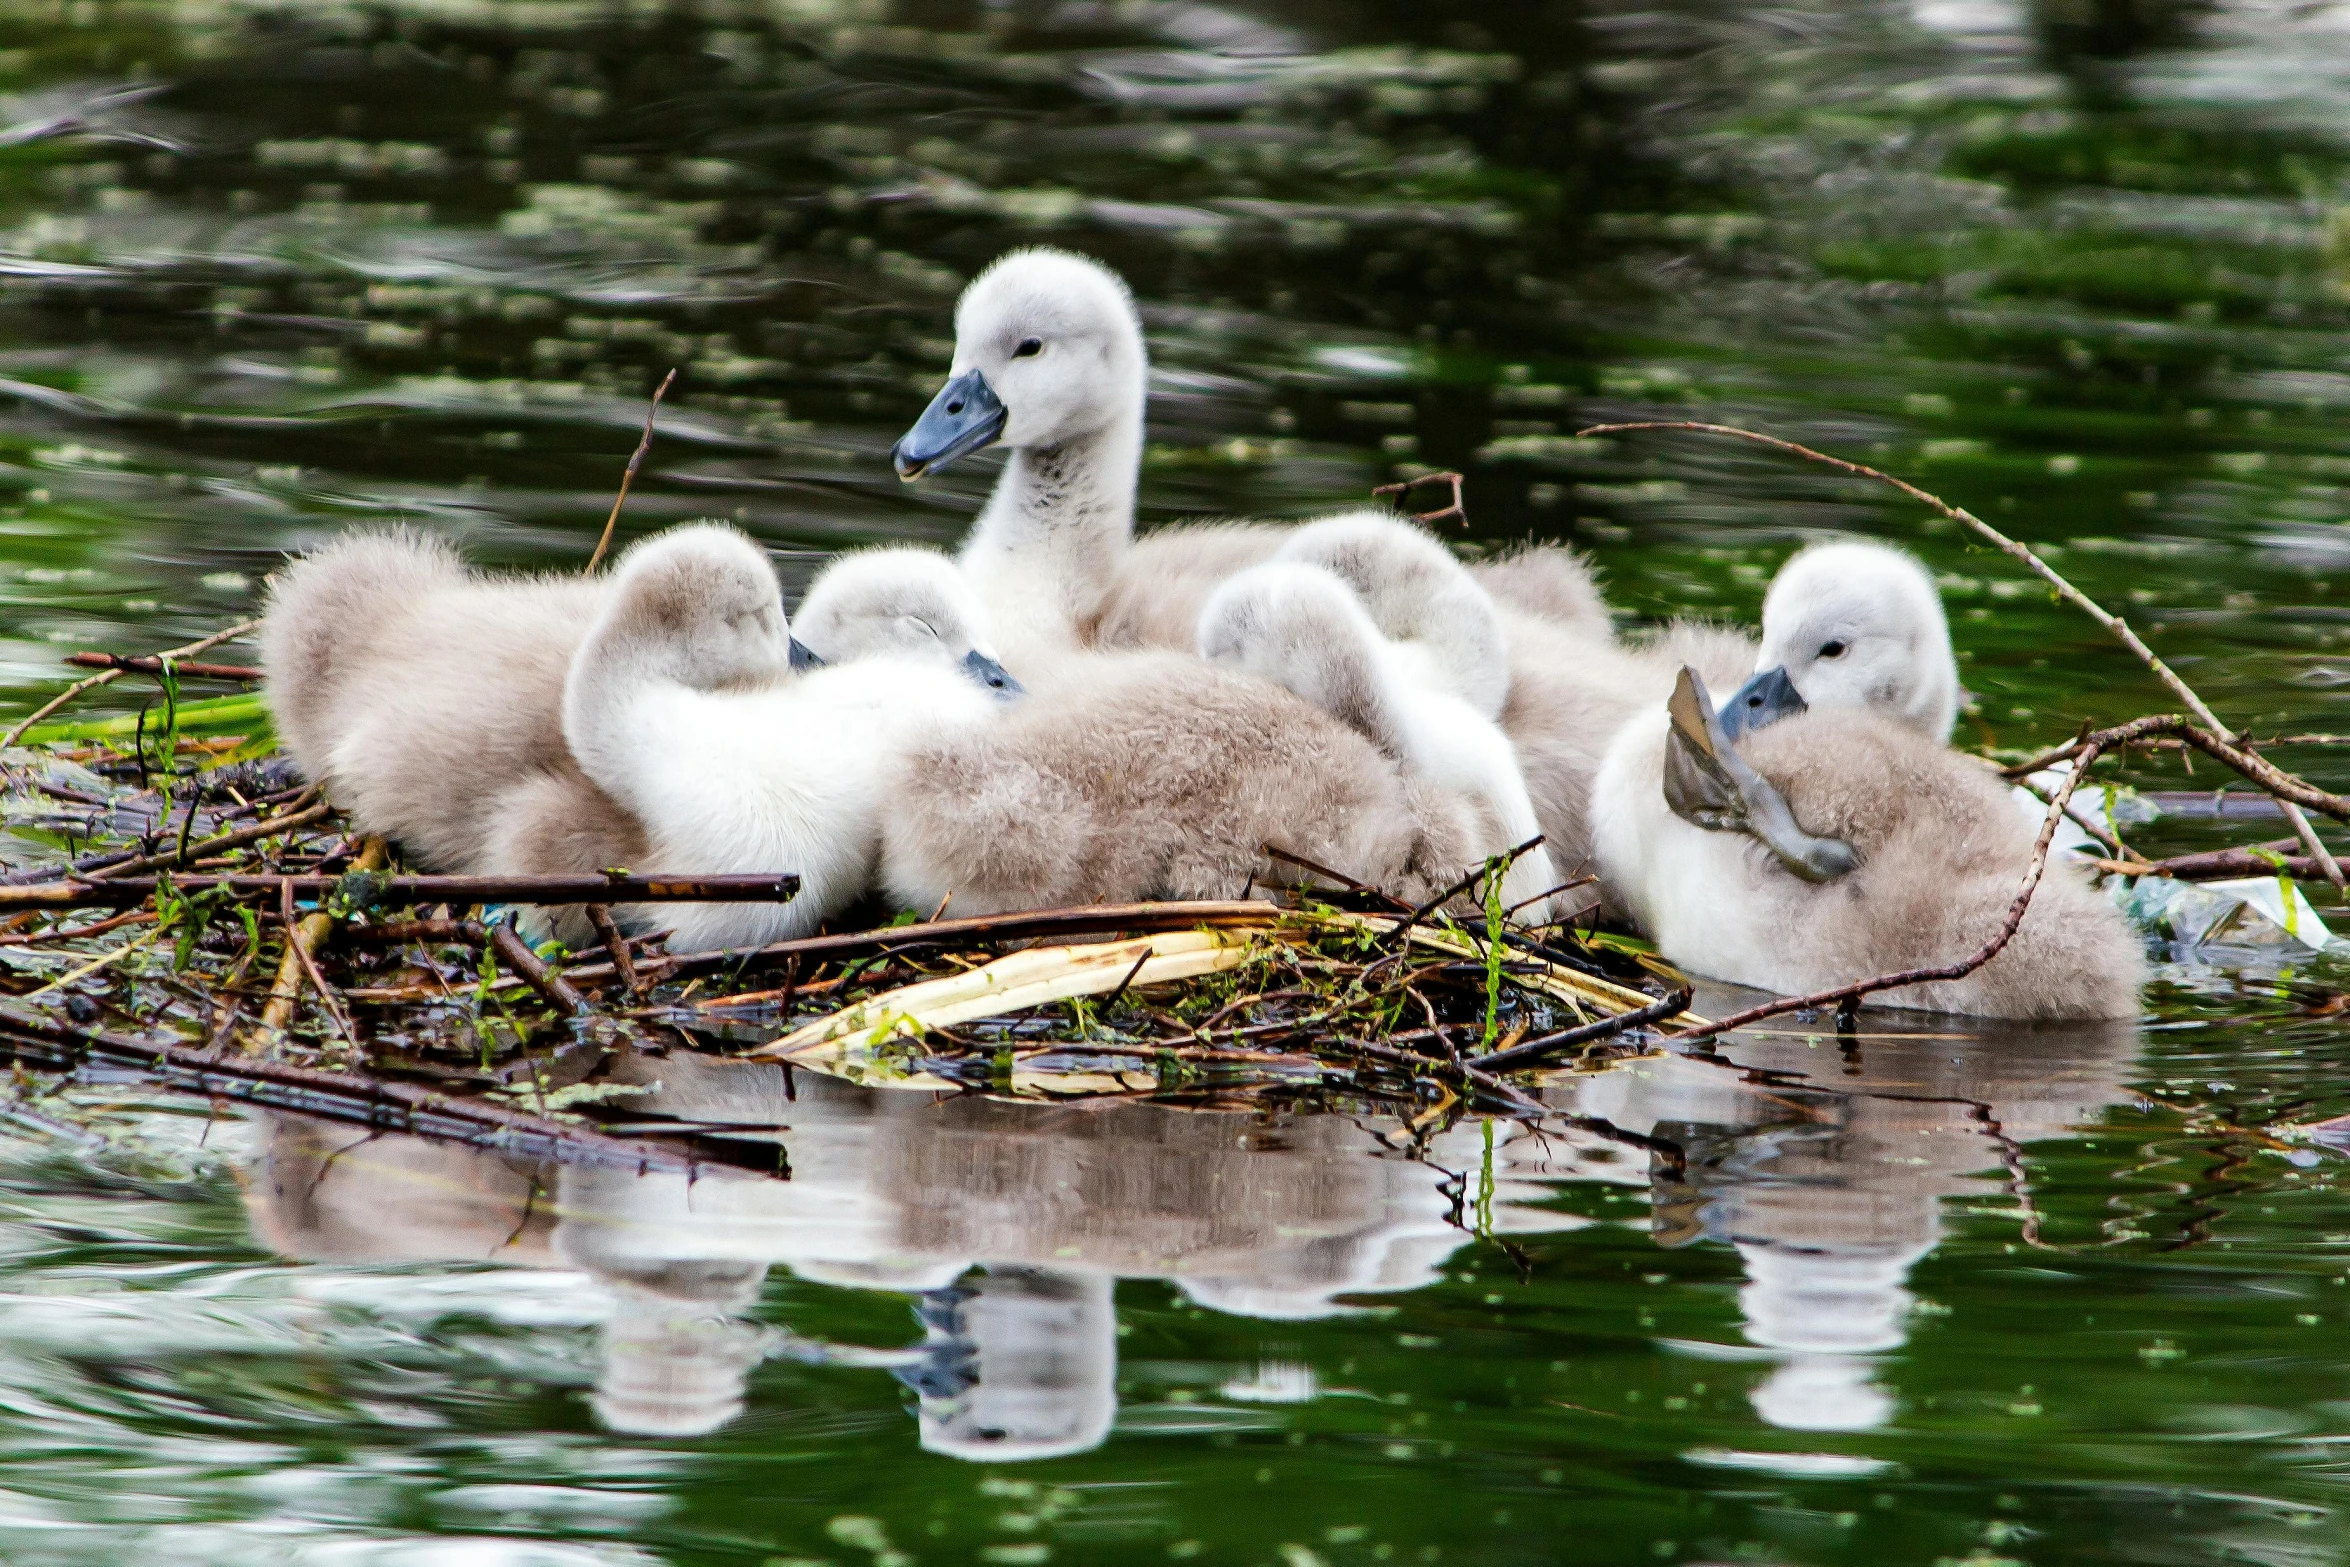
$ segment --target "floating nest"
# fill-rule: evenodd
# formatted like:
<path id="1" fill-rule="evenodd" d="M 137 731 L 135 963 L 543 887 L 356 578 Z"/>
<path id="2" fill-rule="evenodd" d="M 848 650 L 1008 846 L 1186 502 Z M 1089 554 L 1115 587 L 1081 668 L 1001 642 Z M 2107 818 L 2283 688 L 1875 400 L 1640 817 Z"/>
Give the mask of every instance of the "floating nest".
<path id="1" fill-rule="evenodd" d="M 251 696 L 181 703 L 168 712 L 33 728 L 0 755 L 0 1043 L 22 1068 L 8 1113 L 21 1121 L 70 1111 L 51 1074 L 132 1076 L 166 1088 L 540 1155 L 652 1166 L 713 1161 L 775 1169 L 775 1144 L 631 1109 L 642 1090 L 609 1074 L 619 1055 L 683 1050 L 768 1060 L 874 1087 L 1048 1101 L 1135 1096 L 1191 1106 L 1351 1109 L 1434 1130 L 1459 1113 L 1542 1114 L 1530 1086 L 1656 1048 L 1660 1030 L 1691 1026 L 1684 986 L 1631 941 L 1504 925 L 1497 904 L 1477 905 L 1498 863 L 1429 908 L 1339 883 L 1288 900 L 1098 906 L 975 919 L 900 919 L 741 951 L 677 955 L 613 925 L 607 905 L 695 898 L 774 900 L 794 889 L 790 876 L 501 878 L 410 875 L 277 758 Z M 517 905 L 585 904 L 602 941 L 578 953 L 523 939 Z"/>

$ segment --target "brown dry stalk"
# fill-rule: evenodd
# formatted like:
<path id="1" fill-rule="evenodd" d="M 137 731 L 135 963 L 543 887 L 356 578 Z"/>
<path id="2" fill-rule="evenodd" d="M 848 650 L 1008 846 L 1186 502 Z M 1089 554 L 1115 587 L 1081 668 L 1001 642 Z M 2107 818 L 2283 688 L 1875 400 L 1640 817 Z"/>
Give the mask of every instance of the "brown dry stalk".
<path id="1" fill-rule="evenodd" d="M 110 683 L 127 671 L 120 667 L 108 669 L 76 682 L 14 726 L 0 741 L 0 749 L 16 746 L 29 729 L 85 692 Z M 154 656 L 158 659 L 175 659 L 204 651 L 257 629 L 262 623 L 259 618 L 243 622 L 195 642 Z"/>
<path id="2" fill-rule="evenodd" d="M 657 412 L 662 400 L 679 373 L 673 366 L 656 388 L 649 404 L 640 440 L 626 465 L 620 485 L 602 533 L 583 574 L 592 574 L 600 564 L 610 546 L 619 516 L 631 487 L 650 446 Z"/>
<path id="3" fill-rule="evenodd" d="M 331 933 L 336 917 L 323 909 L 295 921 L 292 915 L 293 879 L 281 879 L 281 891 L 288 929 L 287 946 L 264 1007 L 258 1031 L 247 1039 L 246 1048 L 258 1048 L 282 1036 L 291 1021 L 305 977 L 317 988 L 321 999 L 346 1040 L 356 1041 L 333 993 L 317 971 L 311 954 Z M 369 837 L 353 867 L 361 871 L 380 871 L 388 861 L 388 849 L 382 837 Z"/>
<path id="4" fill-rule="evenodd" d="M 1885 471 L 1824 453 L 1796 442 L 1739 427 L 1696 421 L 1639 421 L 1592 426 L 1577 432 L 1578 438 L 1643 430 L 1677 430 L 1729 436 L 1787 451 L 1823 465 L 1886 484 L 1972 532 L 2026 566 L 2055 590 L 2059 597 L 2089 615 L 2133 653 L 2177 696 L 2206 728 L 2229 741 L 2242 739 L 2121 619 L 2087 596 L 2030 549 L 1969 512 Z M 2316 834 L 2296 799 L 2280 794 L 2286 816 L 2300 840 L 2336 888 L 2350 890 L 2350 879 Z"/>

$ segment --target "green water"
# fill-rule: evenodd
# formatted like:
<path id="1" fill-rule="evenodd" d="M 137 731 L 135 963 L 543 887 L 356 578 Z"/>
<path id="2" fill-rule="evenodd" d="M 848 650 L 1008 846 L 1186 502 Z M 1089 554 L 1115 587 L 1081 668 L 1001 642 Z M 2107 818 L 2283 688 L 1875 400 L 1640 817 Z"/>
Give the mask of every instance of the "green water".
<path id="1" fill-rule="evenodd" d="M 1414 6 L 1359 0 L 775 0 L 727 5 L 99 3 L 0 4 L 0 112 L 26 123 L 138 80 L 171 90 L 92 114 L 104 138 L 0 145 L 0 689 L 18 709 L 61 678 L 65 651 L 170 646 L 236 618 L 282 552 L 358 523 L 407 518 L 517 564 L 582 560 L 660 373 L 683 371 L 623 527 L 727 515 L 808 569 L 846 542 L 955 538 L 993 475 L 989 460 L 904 488 L 881 459 L 940 377 L 959 283 L 1011 244 L 1065 243 L 1120 266 L 1143 299 L 1155 365 L 1146 518 L 1329 508 L 1426 466 L 1469 473 L 1470 543 L 1564 536 L 1597 555 L 1626 614 L 1753 614 L 1775 563 L 1823 529 L 1904 539 L 1943 572 L 1980 742 L 2023 746 L 2165 704 L 2126 654 L 1881 491 L 1695 437 L 1566 440 L 1600 419 L 1689 417 L 1758 425 L 1902 471 L 2010 528 L 2131 619 L 2236 724 L 2344 728 L 2350 611 L 2333 593 L 2350 534 L 2350 7 L 2257 0 Z M 2330 959 L 2171 957 L 2143 1029 L 2033 1033 L 1872 1017 L 1845 1047 L 1789 1031 L 1727 1052 L 1778 1077 L 1673 1061 L 1551 1091 L 1562 1107 L 1683 1149 L 1683 1166 L 1602 1134 L 1450 1128 L 1414 1160 L 1355 1123 L 1004 1107 L 716 1086 L 684 1056 L 646 1065 L 672 1107 L 781 1126 L 794 1181 L 674 1183 L 506 1164 L 292 1123 L 217 1120 L 98 1083 L 114 1143 L 0 1140 L 0 1560 L 421 1564 L 1396 1563 L 2326 1563 L 2350 1557 L 2350 1215 L 2340 1163 L 2257 1130 L 2350 1110 L 2350 1063 Z M 2211 843 L 2192 822 L 2149 834 L 2155 848 Z"/>

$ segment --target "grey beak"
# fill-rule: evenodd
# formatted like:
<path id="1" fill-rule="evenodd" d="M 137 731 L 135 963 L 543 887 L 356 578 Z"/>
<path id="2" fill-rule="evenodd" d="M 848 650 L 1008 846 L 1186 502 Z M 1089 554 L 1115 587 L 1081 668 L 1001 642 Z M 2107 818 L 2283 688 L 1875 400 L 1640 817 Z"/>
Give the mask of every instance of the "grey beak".
<path id="1" fill-rule="evenodd" d="M 1668 706 L 1670 724 L 1662 787 L 1668 804 L 1676 815 L 1706 830 L 1743 832 L 1765 845 L 1791 873 L 1808 882 L 1825 882 L 1849 873 L 1859 862 L 1850 844 L 1809 834 L 1797 823 L 1783 796 L 1737 754 L 1702 682 L 1692 669 L 1683 667 Z"/>
<path id="2" fill-rule="evenodd" d="M 794 672 L 826 667 L 827 661 L 795 637 L 791 637 L 788 644 L 789 665 Z"/>
<path id="3" fill-rule="evenodd" d="M 1782 719 L 1807 711 L 1807 705 L 1782 666 L 1757 673 L 1746 681 L 1723 705 L 1719 713 L 1722 732 L 1733 741 Z"/>
<path id="4" fill-rule="evenodd" d="M 963 662 L 964 670 L 981 684 L 996 693 L 1001 699 L 1009 700 L 1024 694 L 1024 687 L 995 659 L 975 650 L 968 654 Z"/>
<path id="5" fill-rule="evenodd" d="M 891 449 L 897 476 L 906 481 L 917 479 L 993 442 L 1001 433 L 1009 413 L 980 371 L 972 370 L 947 382 L 912 427 Z"/>

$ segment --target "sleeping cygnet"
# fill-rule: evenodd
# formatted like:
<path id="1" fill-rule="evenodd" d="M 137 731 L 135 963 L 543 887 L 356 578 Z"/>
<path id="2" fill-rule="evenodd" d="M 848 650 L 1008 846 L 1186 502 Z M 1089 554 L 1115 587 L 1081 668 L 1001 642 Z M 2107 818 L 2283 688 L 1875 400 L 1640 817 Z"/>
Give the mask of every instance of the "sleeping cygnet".
<path id="1" fill-rule="evenodd" d="M 484 870 L 486 846 L 506 790 L 551 777 L 556 790 L 581 788 L 560 730 L 560 692 L 571 652 L 607 590 L 607 579 L 576 575 L 498 576 L 475 573 L 449 543 L 403 528 L 346 535 L 286 567 L 271 583 L 261 636 L 265 689 L 283 747 L 307 778 L 321 783 L 361 830 L 394 838 L 422 867 L 460 873 Z M 588 839 L 626 838 L 626 827 L 609 802 L 592 800 L 570 814 Z M 631 862 L 624 848 L 602 863 Z"/>
<path id="2" fill-rule="evenodd" d="M 1592 789 L 1609 742 L 1634 718 L 1661 713 L 1681 667 L 1692 666 L 1721 700 L 1721 721 L 1733 738 L 1811 706 L 1870 709 L 1938 741 L 1947 735 L 1959 696 L 1956 666 L 1937 592 L 1923 565 L 1904 552 L 1867 542 L 1841 541 L 1807 548 L 1781 569 L 1766 597 L 1761 643 L 1734 628 L 1680 621 L 1618 640 L 1581 603 L 1589 575 L 1577 560 L 1551 545 L 1467 570 L 1497 601 L 1509 649 L 1509 694 L 1501 717 L 1555 856 L 1572 866 L 1592 852 Z"/>
<path id="3" fill-rule="evenodd" d="M 786 669 L 761 666 L 751 683 L 781 683 L 801 671 L 883 655 L 905 655 L 957 668 L 980 688 L 1006 698 L 1022 689 L 991 654 L 977 602 L 950 560 L 936 552 L 908 547 L 856 551 L 834 559 L 813 580 L 786 637 Z M 592 874 L 613 866 L 645 867 L 653 850 L 637 817 L 583 771 L 565 742 L 559 758 L 500 790 L 487 811 L 479 863 L 464 868 L 497 874 Z M 566 907 L 532 923 L 533 935 L 551 933 L 576 946 L 593 935 L 583 912 Z M 668 915 L 647 905 L 623 911 L 625 924 L 666 926 Z M 704 529 L 721 541 L 741 536 L 720 525 Z M 671 864 L 664 868 L 688 873 L 697 868 Z M 791 870 L 789 865 L 751 868 Z"/>
<path id="4" fill-rule="evenodd" d="M 1444 666 L 1467 668 L 1474 660 L 1431 655 L 1389 642 L 1356 592 L 1325 566 L 1284 560 L 1250 568 L 1229 579 L 1209 600 L 1198 627 L 1200 651 L 1207 660 L 1275 682 L 1343 722 L 1379 746 L 1409 777 L 1465 802 L 1478 829 L 1473 858 L 1499 856 L 1541 835 L 1514 753 L 1490 715 L 1458 693 Z M 1515 857 L 1501 879 L 1500 899 L 1519 919 L 1547 922 L 1558 881 L 1549 852 L 1539 845 Z M 1488 689 L 1491 683 L 1471 678 L 1471 686 Z"/>
<path id="5" fill-rule="evenodd" d="M 1865 707 L 1816 707 L 1735 739 L 1712 709 L 1702 681 L 1686 671 L 1671 701 L 1628 722 L 1609 745 L 1592 794 L 1597 863 L 1612 892 L 1671 962 L 1697 974 L 1788 994 L 1804 994 L 1884 973 L 1950 964 L 1975 952 L 2002 924 L 2030 860 L 2035 835 L 1993 775 L 1903 721 Z M 2144 968 L 2142 945 L 2119 912 L 2066 865 L 2049 864 L 2017 933 L 2000 954 L 1968 976 L 1879 993 L 1877 1003 L 1988 1016 L 2053 1019 L 2132 1015 Z"/>
<path id="6" fill-rule="evenodd" d="M 834 616 L 819 583 L 802 615 L 819 633 L 859 620 L 887 635 L 844 663 L 815 665 L 779 682 L 773 672 L 792 660 L 792 642 L 772 567 L 763 551 L 732 529 L 675 530 L 630 552 L 571 664 L 563 697 L 563 732 L 583 771 L 643 825 L 650 867 L 681 874 L 796 871 L 802 888 L 789 904 L 677 905 L 658 912 L 676 952 L 751 945 L 807 933 L 872 884 L 892 762 L 909 737 L 984 726 L 1010 687 L 989 648 L 974 644 L 965 605 L 958 624 L 936 625 L 942 614 Z M 888 593 L 909 563 L 849 556 L 836 589 L 865 581 Z M 845 630 L 836 651 L 863 645 Z"/>
<path id="7" fill-rule="evenodd" d="M 883 884 L 900 906 L 928 910 L 951 898 L 954 913 L 969 915 L 1097 902 L 1240 897 L 1253 888 L 1312 879 L 1266 850 L 1283 851 L 1408 898 L 1425 899 L 1452 885 L 1482 854 L 1479 828 L 1459 798 L 1409 777 L 1368 738 L 1278 685 L 1210 665 L 1191 653 L 1137 652 L 1052 661 L 1029 682 L 1032 693 L 989 724 L 946 726 L 907 750 L 896 772 L 883 833 Z"/>

